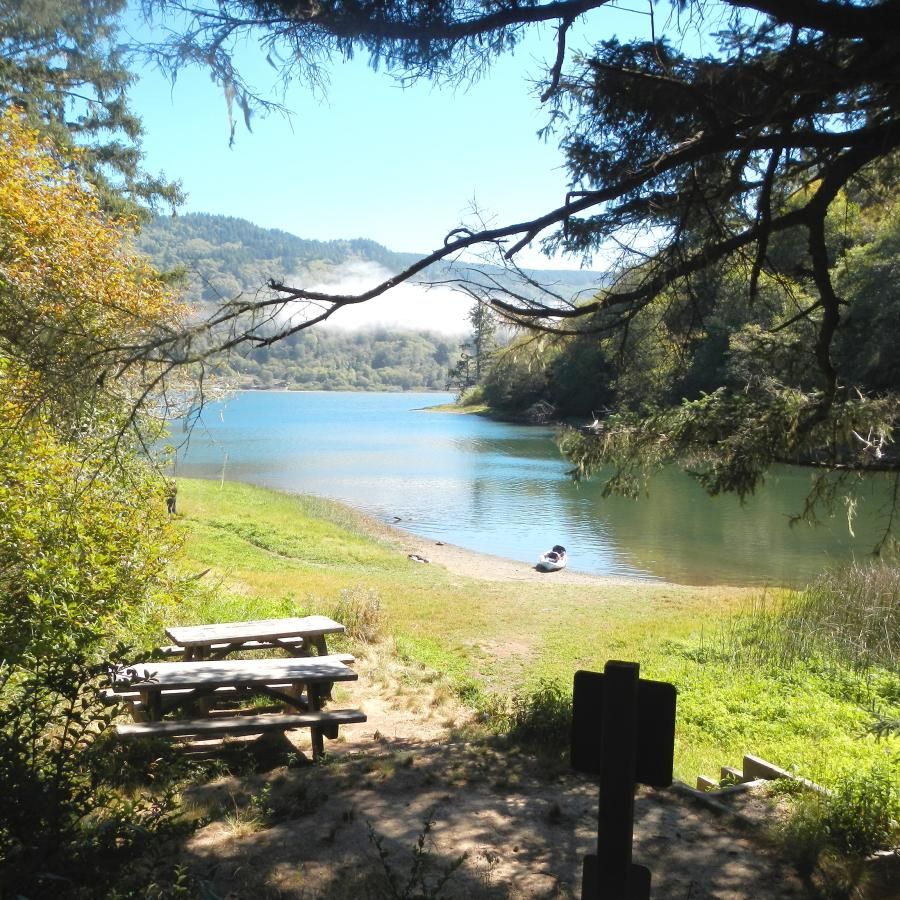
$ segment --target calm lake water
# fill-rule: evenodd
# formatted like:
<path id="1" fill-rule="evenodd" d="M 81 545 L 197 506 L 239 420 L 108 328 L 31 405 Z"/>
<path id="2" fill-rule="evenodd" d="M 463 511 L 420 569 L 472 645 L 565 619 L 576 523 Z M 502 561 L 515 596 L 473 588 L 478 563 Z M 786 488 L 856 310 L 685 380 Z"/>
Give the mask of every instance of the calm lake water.
<path id="1" fill-rule="evenodd" d="M 648 496 L 637 501 L 601 497 L 600 483 L 573 483 L 554 442 L 554 429 L 508 425 L 472 415 L 430 413 L 422 408 L 450 401 L 451 394 L 378 394 L 323 392 L 240 392 L 227 401 L 210 405 L 178 454 L 177 475 L 232 480 L 337 499 L 415 534 L 496 555 L 532 562 L 555 542 L 569 548 L 571 568 L 591 573 L 634 576 L 685 583 L 802 584 L 832 563 L 868 554 L 878 537 L 878 511 L 887 495 L 883 481 L 873 480 L 861 502 L 853 538 L 842 515 L 821 526 L 788 526 L 788 516 L 800 508 L 811 478 L 807 470 L 781 466 L 743 507 L 732 497 L 709 498 L 690 477 L 673 470 L 654 476 Z"/>

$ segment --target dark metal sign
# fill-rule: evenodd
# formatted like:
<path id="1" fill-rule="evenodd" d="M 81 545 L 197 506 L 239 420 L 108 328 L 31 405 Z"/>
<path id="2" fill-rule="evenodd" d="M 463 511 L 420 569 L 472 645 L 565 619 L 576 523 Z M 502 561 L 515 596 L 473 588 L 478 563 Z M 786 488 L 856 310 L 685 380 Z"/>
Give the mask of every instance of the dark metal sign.
<path id="1" fill-rule="evenodd" d="M 657 787 L 671 786 L 673 777 L 676 695 L 675 687 L 670 683 L 639 679 L 637 695 L 637 734 L 635 768 L 635 780 L 642 784 Z M 586 774 L 599 775 L 603 735 L 602 714 L 604 682 L 605 676 L 599 672 L 579 671 L 574 675 L 573 724 L 571 751 L 571 764 L 575 770 Z"/>
<path id="2" fill-rule="evenodd" d="M 585 856 L 582 886 L 582 900 L 649 900 L 651 879 L 650 870 L 632 863 L 635 784 L 639 782 L 654 786 L 669 786 L 672 780 L 675 722 L 675 688 L 670 684 L 639 679 L 639 664 L 611 660 L 606 664 L 603 674 L 581 671 L 575 674 L 571 758 L 575 770 L 599 776 L 599 797 L 597 854 Z"/>

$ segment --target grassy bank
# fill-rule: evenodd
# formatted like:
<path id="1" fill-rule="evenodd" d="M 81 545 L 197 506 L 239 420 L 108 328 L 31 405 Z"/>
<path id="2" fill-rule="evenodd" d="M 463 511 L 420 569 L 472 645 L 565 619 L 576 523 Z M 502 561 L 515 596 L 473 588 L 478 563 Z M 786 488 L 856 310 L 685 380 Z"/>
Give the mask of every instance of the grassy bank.
<path id="1" fill-rule="evenodd" d="M 411 563 L 385 530 L 342 506 L 314 499 L 288 496 L 243 485 L 183 480 L 179 482 L 179 515 L 186 539 L 181 565 L 188 574 L 210 571 L 197 583 L 214 588 L 198 590 L 195 604 L 165 611 L 167 621 L 180 623 L 262 617 L 333 609 L 343 592 L 363 592 L 379 600 L 402 653 L 448 675 L 472 698 L 531 693 L 543 682 L 555 682 L 567 689 L 577 668 L 599 670 L 609 658 L 638 660 L 645 677 L 673 681 L 679 689 L 676 767 L 678 777 L 691 782 L 700 771 L 715 775 L 722 764 L 737 764 L 746 751 L 825 781 L 852 765 L 897 767 L 898 743 L 865 734 L 874 710 L 897 717 L 900 692 L 895 675 L 855 675 L 852 671 L 804 662 L 776 668 L 740 659 L 726 639 L 733 614 L 746 609 L 759 592 L 731 588 L 615 583 L 563 585 L 481 581 L 451 573 L 440 566 Z"/>

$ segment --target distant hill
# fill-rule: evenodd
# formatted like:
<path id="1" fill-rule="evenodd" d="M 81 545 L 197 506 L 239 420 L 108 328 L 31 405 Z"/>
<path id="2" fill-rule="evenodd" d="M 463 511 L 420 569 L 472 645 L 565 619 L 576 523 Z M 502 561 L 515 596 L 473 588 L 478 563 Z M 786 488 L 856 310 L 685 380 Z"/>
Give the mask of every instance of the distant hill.
<path id="1" fill-rule="evenodd" d="M 393 252 L 375 241 L 361 238 L 323 242 L 302 238 L 280 230 L 261 228 L 241 218 L 197 213 L 156 218 L 144 227 L 135 244 L 161 271 L 186 270 L 185 298 L 201 316 L 241 294 L 254 294 L 270 279 L 306 285 L 333 282 L 350 264 L 376 264 L 394 275 L 420 258 L 419 254 Z M 245 350 L 217 363 L 218 372 L 239 386 L 350 390 L 444 390 L 448 370 L 459 356 L 459 340 L 435 333 L 372 329 L 355 334 L 338 334 L 318 327 L 264 349 Z M 552 283 L 556 292 L 571 296 L 597 286 L 598 273 L 561 270 L 539 273 L 545 283 Z M 439 264 L 428 270 L 427 280 L 448 277 L 448 266 Z M 500 268 L 480 267 L 502 283 L 507 274 Z"/>
<path id="2" fill-rule="evenodd" d="M 244 293 L 254 293 L 270 279 L 296 282 L 327 281 L 341 267 L 353 262 L 368 262 L 380 265 L 394 275 L 421 258 L 421 254 L 393 251 L 370 239 L 360 238 L 323 242 L 299 237 L 281 230 L 262 228 L 244 219 L 203 213 L 176 216 L 156 218 L 146 226 L 136 240 L 137 248 L 148 256 L 159 269 L 172 270 L 182 267 L 188 272 L 187 300 L 201 307 L 218 303 Z M 580 270 L 542 270 L 531 272 L 537 279 L 553 285 L 559 293 L 571 296 L 597 287 L 603 277 L 596 272 Z M 439 263 L 428 270 L 427 278 L 439 279 L 447 276 L 448 266 Z M 507 274 L 499 267 L 478 266 L 503 284 Z"/>
<path id="3" fill-rule="evenodd" d="M 254 293 L 271 278 L 289 281 L 292 277 L 304 279 L 326 277 L 330 271 L 349 262 L 362 261 L 378 263 L 392 272 L 400 271 L 417 258 L 415 254 L 394 253 L 374 241 L 362 238 L 324 242 L 302 238 L 281 230 L 261 228 L 244 219 L 210 214 L 196 213 L 169 217 L 157 217 L 144 227 L 136 241 L 137 248 L 149 257 L 161 270 L 187 269 L 187 300 L 196 304 L 212 304 L 234 297 L 242 292 Z"/>

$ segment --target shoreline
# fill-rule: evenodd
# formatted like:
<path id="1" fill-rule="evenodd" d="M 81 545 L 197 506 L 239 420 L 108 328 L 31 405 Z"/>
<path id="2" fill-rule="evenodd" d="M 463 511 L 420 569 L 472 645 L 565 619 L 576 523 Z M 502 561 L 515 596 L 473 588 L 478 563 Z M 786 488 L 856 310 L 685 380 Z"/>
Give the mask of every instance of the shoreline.
<path id="1" fill-rule="evenodd" d="M 536 569 L 534 564 L 473 550 L 431 538 L 423 537 L 391 524 L 383 522 L 345 503 L 330 501 L 353 511 L 373 536 L 385 540 L 407 556 L 415 556 L 428 561 L 416 564 L 439 564 L 453 574 L 494 582 L 509 582 L 514 581 L 552 585 L 579 584 L 609 585 L 614 584 L 637 586 L 674 587 L 675 585 L 660 579 L 618 575 L 600 575 L 581 572 L 567 568 L 553 572 L 543 572 Z"/>
<path id="2" fill-rule="evenodd" d="M 412 548 L 408 552 L 424 557 L 432 564 L 437 563 L 452 573 L 487 581 L 543 583 L 548 585 L 573 584 L 625 584 L 635 586 L 670 586 L 662 580 L 613 575 L 597 575 L 580 572 L 567 568 L 552 572 L 540 571 L 532 564 L 470 550 L 454 545 L 420 538 L 410 534 L 406 544 Z"/>

